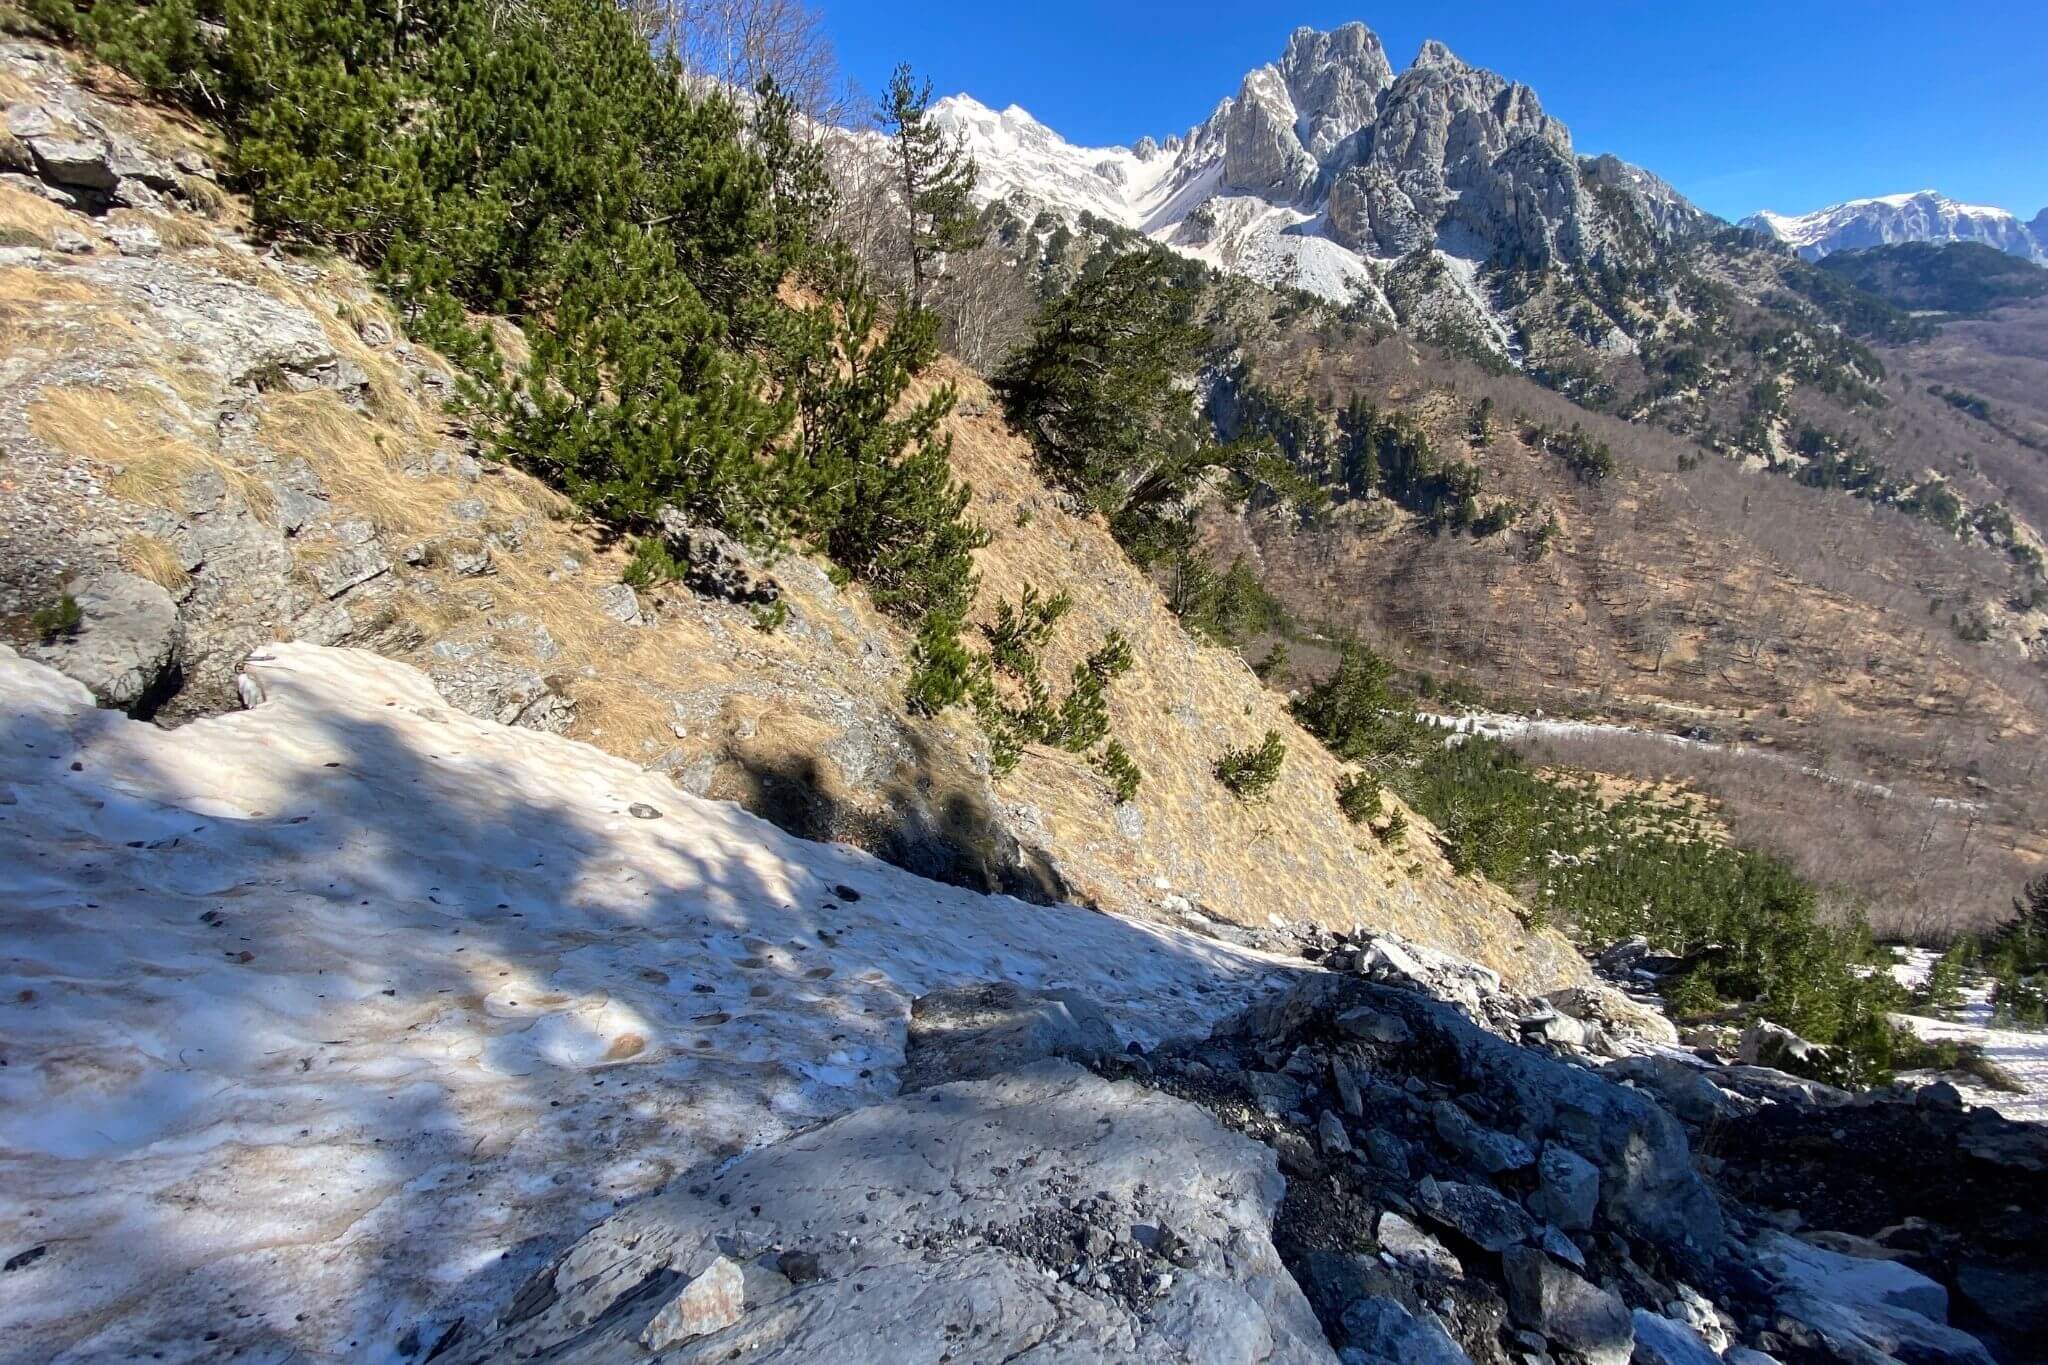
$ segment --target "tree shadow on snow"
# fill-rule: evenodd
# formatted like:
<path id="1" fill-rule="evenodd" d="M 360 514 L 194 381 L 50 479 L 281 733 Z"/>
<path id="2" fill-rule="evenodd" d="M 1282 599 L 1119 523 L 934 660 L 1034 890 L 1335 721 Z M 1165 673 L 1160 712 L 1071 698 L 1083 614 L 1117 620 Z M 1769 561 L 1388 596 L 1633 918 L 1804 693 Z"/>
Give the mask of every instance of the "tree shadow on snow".
<path id="1" fill-rule="evenodd" d="M 1088 990 L 1129 1034 L 1160 1036 L 1226 1012 L 1264 979 L 1230 951 L 1068 907 L 1041 908 L 924 881 L 843 847 L 803 843 L 728 804 L 702 803 L 581 745 L 520 731 L 512 748 L 471 739 L 475 724 L 442 707 L 438 725 L 363 704 L 313 713 L 286 738 L 256 712 L 163 731 L 90 709 L 50 718 L 7 695 L 0 713 L 0 1260 L 0 1355 L 9 1360 L 112 1358 L 424 1360 L 479 1327 L 540 1265 L 617 1205 L 802 1126 L 895 1094 L 909 1000 L 937 986 L 993 977 Z"/>

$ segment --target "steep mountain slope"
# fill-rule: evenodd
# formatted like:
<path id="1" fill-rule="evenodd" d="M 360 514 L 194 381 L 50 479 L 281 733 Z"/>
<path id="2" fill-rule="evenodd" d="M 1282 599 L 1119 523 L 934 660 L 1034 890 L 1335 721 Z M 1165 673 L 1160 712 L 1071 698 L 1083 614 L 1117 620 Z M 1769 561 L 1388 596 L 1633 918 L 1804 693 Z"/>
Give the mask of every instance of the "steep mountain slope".
<path id="1" fill-rule="evenodd" d="M 853 842 L 914 871 L 970 886 L 1197 923 L 1219 934 L 1265 935 L 1279 920 L 1378 925 L 1485 962 L 1519 983 L 1583 981 L 1585 966 L 1556 933 L 1527 933 L 1507 895 L 1451 872 L 1423 834 L 1389 848 L 1347 823 L 1333 800 L 1338 769 L 1230 651 L 1195 644 L 1099 524 L 1066 513 L 971 375 L 940 369 L 969 395 L 948 426 L 991 544 L 979 553 L 981 620 L 1030 585 L 1070 591 L 1075 606 L 1046 653 L 1057 676 L 1116 627 L 1133 645 L 1135 668 L 1109 691 L 1112 728 L 1145 773 L 1135 800 L 1119 805 L 1104 779 L 1064 751 L 1032 751 L 1015 773 L 991 783 L 983 737 L 962 713 L 916 718 L 902 704 L 913 644 L 903 630 L 802 555 L 760 564 L 733 546 L 736 575 L 775 580 L 783 620 L 673 584 L 639 593 L 619 582 L 627 554 L 533 478 L 476 460 L 468 433 L 440 408 L 453 380 L 442 359 L 411 343 L 357 270 L 253 249 L 237 232 L 241 210 L 200 174 L 184 194 L 90 213 L 53 202 L 62 186 L 17 175 L 0 184 L 0 216 L 17 244 L 0 249 L 0 360 L 8 373 L 0 440 L 9 495 L 0 505 L 0 606 L 11 640 L 84 674 L 113 651 L 149 666 L 147 686 L 113 700 L 174 720 L 232 708 L 243 659 L 278 638 L 368 648 L 420 666 L 452 704 L 472 714 L 583 738 L 703 795 L 735 800 L 802 835 Z M 148 155 L 204 167 L 205 131 L 93 93 L 48 49 L 16 42 L 2 52 L 8 99 L 68 120 L 107 159 Z M 1272 729 L 1286 737 L 1290 758 L 1271 801 L 1238 804 L 1210 774 L 1216 758 Z M 80 642 L 41 642 L 30 617 L 72 589 L 91 612 Z"/>
<path id="2" fill-rule="evenodd" d="M 1914 242 L 1830 253 L 1821 268 L 1904 310 L 1955 314 L 1979 314 L 2001 305 L 2048 295 L 2048 272 L 2030 268 L 2028 263 L 1985 244 L 1973 242 Z"/>
<path id="3" fill-rule="evenodd" d="M 1884 351 L 1889 376 L 1857 439 L 1940 463 L 1920 477 L 1973 506 L 2010 508 L 2014 540 L 1995 544 L 1970 528 L 1717 456 L 1674 432 L 1587 412 L 1519 375 L 1485 371 L 1398 335 L 1369 340 L 1334 325 L 1245 325 L 1236 388 L 1219 388 L 1224 435 L 1268 432 L 1334 503 L 1312 515 L 1274 491 L 1204 511 L 1213 561 L 1244 557 L 1305 627 L 1290 645 L 1299 682 L 1328 663 L 1314 636 L 1355 631 L 1420 673 L 1469 685 L 1524 710 L 1617 722 L 1695 743 L 1596 733 L 1548 747 L 1562 765 L 1697 782 L 1729 803 L 1740 839 L 1786 854 L 1816 883 L 1841 888 L 1887 930 L 1929 932 L 2004 916 L 2013 890 L 2048 858 L 2034 811 L 2048 795 L 2036 757 L 2048 717 L 2042 665 L 2048 618 L 2017 555 L 2037 546 L 2043 506 L 2038 453 L 1990 423 L 2027 434 L 2026 362 L 2008 361 L 1987 422 L 1926 388 L 1982 394 L 1992 373 L 1979 351 L 1940 338 Z M 1435 512 L 1344 485 L 1338 417 L 1356 399 L 1416 423 L 1439 466 L 1471 470 L 1473 524 L 1461 531 Z M 1807 423 L 1830 422 L 1820 396 L 1798 396 Z M 2006 310 L 1979 326 L 2010 332 L 2019 310 Z M 1579 459 L 1592 446 L 1610 452 L 1611 470 Z M 1885 793 L 1846 801 L 1856 782 Z"/>
<path id="4" fill-rule="evenodd" d="M 1327 492 L 1336 480 L 1337 414 L 1355 397 L 1418 419 L 1475 496 L 1404 508 L 1340 489 L 1332 516 L 1300 515 L 1284 493 L 1206 512 L 1218 565 L 1240 553 L 1309 627 L 1359 628 L 1421 670 L 1451 671 L 1508 695 L 1674 729 L 1705 728 L 1797 754 L 1722 783 L 1747 803 L 1743 829 L 1861 902 L 1889 928 L 1984 922 L 2004 914 L 2011 885 L 2046 854 L 2028 811 L 2048 793 L 2022 754 L 2048 720 L 2039 668 L 2048 655 L 2048 480 L 2041 477 L 2024 324 L 1939 325 L 1912 296 L 1865 272 L 1822 269 L 1769 234 L 1731 230 L 1646 171 L 1610 157 L 1583 158 L 1534 92 L 1430 43 L 1399 73 L 1369 29 L 1351 24 L 1327 34 L 1305 29 L 1192 131 L 1132 148 L 1077 149 L 1017 108 L 998 115 L 959 97 L 942 112 L 978 160 L 998 237 L 1052 286 L 1076 269 L 1077 240 L 1140 237 L 1279 291 L 1245 293 L 1219 334 L 1210 381 L 1223 436 L 1260 434 L 1229 413 L 1237 374 L 1286 410 L 1270 432 Z M 2032 241 L 2017 221 L 1925 196 L 1871 202 L 1884 233 L 1992 235 L 2007 247 Z M 1838 818 L 1824 785 L 1790 796 L 1780 766 L 1913 790 L 1912 799 Z M 1468 415 L 1483 397 L 1499 409 L 1490 444 L 1468 440 Z M 1622 474 L 1608 480 L 1577 458 L 1595 445 L 1615 452 Z M 1819 834 L 1815 820 L 1858 831 L 1844 840 Z M 1455 536 L 1454 511 L 1486 529 Z"/>
<path id="5" fill-rule="evenodd" d="M 2048 265 L 2048 241 L 2035 230 L 2048 218 L 2047 209 L 2029 225 L 2007 210 L 1961 203 L 1931 189 L 1848 201 L 1800 215 L 1783 215 L 1764 210 L 1741 221 L 1741 226 L 1765 232 L 1795 249 L 1803 257 L 1813 261 L 1836 251 L 1907 242 L 1978 242 L 2038 264 Z"/>

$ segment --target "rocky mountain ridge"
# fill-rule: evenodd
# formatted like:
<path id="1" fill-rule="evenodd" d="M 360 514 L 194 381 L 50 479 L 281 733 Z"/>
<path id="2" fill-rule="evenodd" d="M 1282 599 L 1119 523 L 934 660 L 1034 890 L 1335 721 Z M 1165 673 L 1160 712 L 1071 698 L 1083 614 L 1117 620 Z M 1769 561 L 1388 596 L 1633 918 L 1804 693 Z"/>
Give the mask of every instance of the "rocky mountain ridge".
<path id="1" fill-rule="evenodd" d="M 1978 242 L 2048 267 L 2048 207 L 2028 223 L 2006 209 L 1962 203 L 1931 189 L 1912 192 L 1851 200 L 1799 215 L 1783 215 L 1765 210 L 1742 220 L 1740 226 L 1764 232 L 1793 247 L 1803 257 L 1813 261 L 1837 251 L 1907 242 Z"/>
<path id="2" fill-rule="evenodd" d="M 1716 221 L 1653 176 L 1612 157 L 1579 158 L 1565 125 L 1545 111 L 1531 88 L 1465 63 L 1438 41 L 1425 43 L 1410 66 L 1396 75 L 1376 34 L 1353 22 L 1329 32 L 1298 28 L 1280 58 L 1252 71 L 1203 123 L 1178 136 L 1125 148 L 1077 148 L 1016 106 L 998 113 L 963 95 L 940 102 L 935 114 L 964 139 L 982 169 L 981 195 L 1072 220 L 1085 212 L 1233 272 L 1336 299 L 1380 298 L 1376 268 L 1423 249 L 1464 264 L 1584 264 L 1639 251 L 1641 237 L 1676 241 L 1707 230 Z"/>

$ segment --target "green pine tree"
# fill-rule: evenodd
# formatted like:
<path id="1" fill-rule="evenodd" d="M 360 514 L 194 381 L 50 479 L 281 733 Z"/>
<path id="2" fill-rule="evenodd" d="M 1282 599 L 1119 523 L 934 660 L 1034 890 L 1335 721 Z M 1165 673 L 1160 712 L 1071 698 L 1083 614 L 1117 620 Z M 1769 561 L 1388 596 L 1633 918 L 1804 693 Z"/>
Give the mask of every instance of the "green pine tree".
<path id="1" fill-rule="evenodd" d="M 1138 251 L 1117 256 L 1046 309 L 1031 341 L 1021 348 L 993 381 L 1014 422 L 1029 436 L 1047 475 L 1109 517 L 1127 544 L 1140 537 L 1161 510 L 1184 492 L 1215 450 L 1190 396 L 1189 385 L 1199 366 L 1205 335 L 1194 319 L 1197 296 L 1164 252 Z"/>
<path id="2" fill-rule="evenodd" d="M 795 399 L 794 437 L 779 457 L 785 498 L 797 528 L 815 538 L 836 562 L 867 585 L 878 606 L 900 617 L 963 619 L 975 593 L 971 554 L 988 538 L 964 516 L 971 492 L 951 477 L 951 439 L 940 427 L 954 405 L 955 391 L 945 386 L 899 412 L 899 401 L 916 375 L 936 354 L 937 319 L 922 310 L 901 309 L 885 320 L 882 301 L 853 262 L 842 254 L 823 272 L 827 301 L 792 320 L 782 343 L 784 387 Z"/>
<path id="3" fill-rule="evenodd" d="M 894 185 L 904 219 L 904 243 L 909 273 L 909 295 L 913 306 L 923 307 L 928 287 L 945 255 L 979 246 L 981 237 L 971 195 L 979 170 L 962 137 L 950 137 L 930 116 L 932 83 L 917 80 L 908 64 L 896 67 L 878 111 L 878 119 L 891 144 Z"/>

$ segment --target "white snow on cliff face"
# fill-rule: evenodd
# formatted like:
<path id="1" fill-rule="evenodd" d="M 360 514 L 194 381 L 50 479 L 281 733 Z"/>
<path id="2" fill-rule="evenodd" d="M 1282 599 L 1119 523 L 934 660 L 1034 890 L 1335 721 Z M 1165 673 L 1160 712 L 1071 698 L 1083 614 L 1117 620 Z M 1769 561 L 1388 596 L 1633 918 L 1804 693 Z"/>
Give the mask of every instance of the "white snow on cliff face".
<path id="1" fill-rule="evenodd" d="M 1321 214 L 1255 196 L 1228 192 L 1221 184 L 1222 147 L 1199 130 L 1161 145 L 1141 143 L 1141 148 L 1075 146 L 1015 105 L 998 113 L 965 94 L 935 102 L 934 120 L 964 138 L 980 170 L 975 195 L 982 203 L 1008 201 L 1029 215 L 1044 210 L 1070 222 L 1085 212 L 1114 225 L 1134 230 L 1176 251 L 1222 270 L 1273 285 L 1298 288 L 1338 302 L 1364 296 L 1390 315 L 1366 258 L 1325 236 Z"/>
<path id="2" fill-rule="evenodd" d="M 1743 220 L 1743 226 L 1769 232 L 1811 261 L 1836 251 L 1907 242 L 1979 242 L 2038 263 L 2048 264 L 2048 242 L 2041 241 L 2014 214 L 2000 208 L 1960 203 L 1932 189 L 1852 200 L 1801 215 L 1784 215 L 1765 210 Z"/>
<path id="3" fill-rule="evenodd" d="M 251 659 L 243 685 L 252 709 L 167 732 L 94 707 L 80 686 L 0 647 L 0 1254 L 42 1250 L 5 1275 L 0 1338 L 39 1360 L 414 1360 L 459 1316 L 477 1324 L 544 1260 L 623 1200 L 815 1121 L 894 1094 L 910 999 L 939 985 L 996 977 L 1087 991 L 1130 1039 L 1202 1029 L 1273 981 L 1283 964 L 1207 940 L 1069 907 L 1044 908 L 929 883 L 845 847 L 807 843 L 580 743 L 474 720 L 446 705 L 417 671 L 366 653 L 283 643 Z"/>
<path id="4" fill-rule="evenodd" d="M 1086 211 L 1120 226 L 1143 230 L 1188 169 L 1175 156 L 1156 150 L 1146 157 L 1127 147 L 1081 147 L 1070 143 L 1015 104 L 998 113 L 965 94 L 937 100 L 932 109 L 934 121 L 964 139 L 976 158 L 979 170 L 977 194 L 985 202 L 1017 196 L 1027 202 L 1055 205 L 1072 216 Z"/>

